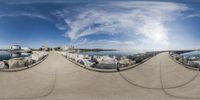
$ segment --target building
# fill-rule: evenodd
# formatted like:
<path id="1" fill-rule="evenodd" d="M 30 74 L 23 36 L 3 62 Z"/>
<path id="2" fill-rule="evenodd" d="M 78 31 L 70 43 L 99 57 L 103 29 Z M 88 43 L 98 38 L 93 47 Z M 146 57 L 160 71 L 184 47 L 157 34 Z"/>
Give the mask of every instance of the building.
<path id="1" fill-rule="evenodd" d="M 22 50 L 28 53 L 31 53 L 32 52 L 31 48 L 24 47 L 20 49 L 22 49 Z"/>
<path id="2" fill-rule="evenodd" d="M 68 46 L 64 46 L 63 48 L 62 46 L 63 51 L 67 51 L 68 50 Z"/>
<path id="3" fill-rule="evenodd" d="M 70 45 L 67 50 L 68 52 L 73 53 L 77 52 L 77 49 L 72 45 Z"/>
<path id="4" fill-rule="evenodd" d="M 42 45 L 41 49 L 45 51 L 49 50 L 48 49 L 48 47 L 44 45 Z"/>
<path id="5" fill-rule="evenodd" d="M 31 51 L 31 49 L 26 47 L 24 47 L 20 49 L 23 49 L 21 50 L 27 51 Z"/>
<path id="6" fill-rule="evenodd" d="M 13 50 L 21 50 L 21 46 L 19 45 L 12 45 L 10 49 Z"/>

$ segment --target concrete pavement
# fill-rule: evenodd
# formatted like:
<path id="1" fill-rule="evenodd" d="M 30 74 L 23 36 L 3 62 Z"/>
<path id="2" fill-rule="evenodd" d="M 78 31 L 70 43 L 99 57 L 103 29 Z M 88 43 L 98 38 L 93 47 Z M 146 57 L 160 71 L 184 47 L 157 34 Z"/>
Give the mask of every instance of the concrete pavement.
<path id="1" fill-rule="evenodd" d="M 199 87 L 200 80 L 199 71 L 190 70 L 176 63 L 168 57 L 168 53 L 162 53 L 152 58 L 146 62 L 134 68 L 125 71 L 113 73 L 103 73 L 91 71 L 82 68 L 74 64 L 63 57 L 55 53 L 50 53 L 48 58 L 44 61 L 38 65 L 32 68 L 23 71 L 7 73 L 8 72 L 0 72 L 0 99 L 4 99 L 11 100 L 9 99 L 42 100 L 89 100 L 87 99 L 96 100 L 134 100 L 180 100 L 185 99 L 187 100 L 200 99 L 200 85 Z"/>

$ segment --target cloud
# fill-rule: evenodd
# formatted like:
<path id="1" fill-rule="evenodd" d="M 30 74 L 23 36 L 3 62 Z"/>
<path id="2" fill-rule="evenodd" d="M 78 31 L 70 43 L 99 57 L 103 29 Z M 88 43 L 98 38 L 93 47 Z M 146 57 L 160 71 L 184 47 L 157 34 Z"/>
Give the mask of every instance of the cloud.
<path id="1" fill-rule="evenodd" d="M 91 47 L 103 46 L 109 48 L 109 46 L 115 48 L 120 46 L 124 44 L 124 48 L 143 48 L 149 46 L 149 48 L 156 47 L 154 48 L 161 47 L 167 48 L 170 44 L 169 39 L 169 27 L 168 29 L 167 24 L 183 16 L 182 13 L 189 9 L 186 5 L 181 3 L 167 2 L 159 2 L 135 1 L 119 2 L 119 1 L 103 3 L 104 2 L 82 3 L 77 4 L 75 3 L 70 3 L 69 6 L 57 8 L 57 7 L 50 9 L 46 12 L 40 12 L 39 8 L 35 8 L 35 6 L 30 4 L 39 3 L 54 3 L 55 5 L 59 5 L 59 3 L 63 3 L 67 4 L 67 2 L 63 1 L 54 2 L 50 2 L 47 0 L 42 2 L 38 1 L 31 2 L 27 1 L 17 2 L 9 2 L 10 6 L 17 4 L 25 4 L 23 5 L 29 4 L 35 10 L 27 12 L 23 11 L 9 13 L 0 13 L 0 17 L 5 17 L 9 16 L 13 17 L 18 16 L 25 16 L 37 18 L 53 22 L 58 29 L 65 32 L 65 37 L 69 38 L 72 42 L 76 41 L 76 45 L 80 44 L 79 46 L 88 44 Z M 87 39 L 87 36 L 97 35 L 101 34 L 111 36 L 119 36 L 118 39 L 108 40 L 98 38 L 96 42 L 94 41 L 88 41 L 91 39 Z M 127 40 L 120 40 L 120 36 L 127 37 Z M 198 16 L 196 15 L 189 15 L 188 18 Z"/>
<path id="2" fill-rule="evenodd" d="M 135 41 L 127 41 L 111 40 L 101 40 L 93 41 L 89 41 L 86 39 L 80 39 L 82 40 L 78 40 L 74 45 L 77 47 L 84 48 L 103 48 L 108 49 L 108 48 L 112 49 L 127 50 L 132 50 L 137 48 L 135 48 L 136 44 Z"/>
<path id="3" fill-rule="evenodd" d="M 51 1 L 53 0 L 36 0 L 32 1 L 28 0 L 21 0 L 19 1 L 7 1 L 6 3 L 9 5 L 21 5 L 25 4 L 23 5 L 27 4 L 31 4 L 44 3 L 65 3 L 72 2 L 74 1 L 70 1 L 56 0 Z"/>
<path id="4" fill-rule="evenodd" d="M 169 45 L 168 38 L 168 30 L 169 30 L 166 25 L 168 23 L 172 21 L 177 19 L 181 15 L 183 11 L 185 11 L 189 9 L 186 5 L 178 3 L 162 2 L 142 2 L 137 1 L 133 2 L 111 2 L 107 4 L 92 4 L 85 7 L 78 7 L 74 10 L 78 12 L 79 13 L 72 15 L 68 9 L 65 9 L 61 11 L 56 11 L 56 16 L 63 19 L 65 23 L 69 28 L 69 30 L 64 34 L 72 40 L 76 40 L 82 37 L 95 34 L 109 34 L 113 35 L 117 34 L 126 35 L 132 35 L 143 36 L 144 40 L 148 40 L 150 42 L 165 45 Z M 59 28 L 63 29 L 63 27 Z M 73 17 L 68 17 L 71 16 Z"/>
<path id="5" fill-rule="evenodd" d="M 16 12 L 11 12 L 13 13 L 7 12 L 8 13 L 0 12 L 0 18 L 3 17 L 19 17 L 17 16 L 21 17 L 19 16 L 25 16 L 30 17 L 37 18 L 48 21 L 53 21 L 51 18 L 39 13 L 29 12 L 18 11 Z"/>
<path id="6" fill-rule="evenodd" d="M 195 17 L 200 17 L 200 14 L 198 13 L 194 13 L 196 14 L 191 14 L 187 16 L 183 17 L 183 19 L 187 19 Z"/>

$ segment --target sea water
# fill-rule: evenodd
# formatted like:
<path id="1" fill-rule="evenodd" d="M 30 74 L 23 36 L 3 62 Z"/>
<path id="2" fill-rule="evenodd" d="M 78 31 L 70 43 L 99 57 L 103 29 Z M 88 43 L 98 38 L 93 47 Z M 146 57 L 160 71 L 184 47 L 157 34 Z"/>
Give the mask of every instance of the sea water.
<path id="1" fill-rule="evenodd" d="M 9 51 L 0 51 L 0 61 L 4 60 L 8 60 L 12 58 L 23 57 L 27 57 L 31 55 L 28 53 L 13 53 Z"/>
<path id="2" fill-rule="evenodd" d="M 193 52 L 189 52 L 181 54 L 182 55 L 188 57 L 200 57 L 200 51 L 191 51 Z"/>

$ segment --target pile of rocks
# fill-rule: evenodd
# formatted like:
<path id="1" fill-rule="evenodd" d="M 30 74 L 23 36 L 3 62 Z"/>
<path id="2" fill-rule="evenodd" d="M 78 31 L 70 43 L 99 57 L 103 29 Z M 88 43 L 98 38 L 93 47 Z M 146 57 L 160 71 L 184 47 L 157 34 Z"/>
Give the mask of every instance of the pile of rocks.
<path id="1" fill-rule="evenodd" d="M 78 63 L 84 65 L 86 67 L 93 67 L 95 64 L 96 63 L 92 61 L 87 59 L 81 59 L 77 60 Z"/>
<path id="2" fill-rule="evenodd" d="M 73 53 L 75 54 L 72 53 L 62 52 L 58 53 L 73 61 L 83 65 L 86 67 L 91 67 L 96 63 L 92 61 L 91 59 L 92 58 L 87 55 L 82 55 Z"/>
<path id="3" fill-rule="evenodd" d="M 182 53 L 178 54 L 175 52 L 169 52 L 169 54 L 172 58 L 173 59 L 179 63 L 184 64 L 188 66 L 196 68 L 200 68 L 200 59 L 197 57 L 192 57 L 194 56 L 189 57 L 181 55 L 181 54 Z"/>
<path id="4" fill-rule="evenodd" d="M 21 58 L 15 58 L 3 61 L 0 61 L 0 69 L 10 69 L 23 67 L 31 65 L 41 60 L 46 56 L 47 56 L 48 53 L 46 52 L 33 52 L 29 57 Z"/>
<path id="5" fill-rule="evenodd" d="M 107 56 L 99 56 L 93 55 L 95 56 L 83 55 L 74 53 L 62 52 L 57 52 L 60 54 L 73 61 L 83 65 L 86 67 L 91 67 L 103 69 L 111 69 L 119 67 L 124 67 L 135 64 L 137 62 L 135 61 L 130 59 L 125 56 L 118 58 L 114 56 L 113 57 Z"/>
<path id="6" fill-rule="evenodd" d="M 8 68 L 8 67 L 4 61 L 0 61 L 0 69 L 7 68 Z"/>
<path id="7" fill-rule="evenodd" d="M 117 67 L 118 61 L 114 55 L 114 57 L 104 56 L 100 56 L 102 57 L 98 57 L 96 58 L 98 62 L 97 63 L 95 66 L 97 68 L 108 69 L 112 69 Z"/>
<path id="8" fill-rule="evenodd" d="M 132 65 L 136 63 L 136 62 L 137 61 L 133 60 L 128 59 L 125 55 L 123 58 L 122 56 L 119 60 L 118 65 L 120 67 L 124 67 Z"/>
<path id="9" fill-rule="evenodd" d="M 152 57 L 159 53 L 160 52 L 149 52 L 137 54 L 130 56 L 115 57 L 114 55 L 113 57 L 107 56 L 101 56 L 93 55 L 95 56 L 83 55 L 74 53 L 62 52 L 56 52 L 75 62 L 83 65 L 86 67 L 93 67 L 103 69 L 113 69 L 119 67 L 126 67 L 140 62 L 144 60 L 145 59 Z"/>

